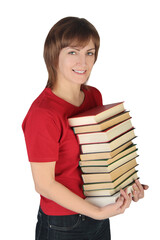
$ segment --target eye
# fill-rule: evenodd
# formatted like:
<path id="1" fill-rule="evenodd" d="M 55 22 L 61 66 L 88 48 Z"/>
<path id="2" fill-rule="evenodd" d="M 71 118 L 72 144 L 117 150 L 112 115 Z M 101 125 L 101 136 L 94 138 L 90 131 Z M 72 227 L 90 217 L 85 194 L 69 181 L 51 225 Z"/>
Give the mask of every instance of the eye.
<path id="1" fill-rule="evenodd" d="M 77 53 L 75 51 L 71 51 L 67 54 L 74 55 Z"/>
<path id="2" fill-rule="evenodd" d="M 88 52 L 87 54 L 88 56 L 92 56 L 96 53 L 92 52 Z"/>

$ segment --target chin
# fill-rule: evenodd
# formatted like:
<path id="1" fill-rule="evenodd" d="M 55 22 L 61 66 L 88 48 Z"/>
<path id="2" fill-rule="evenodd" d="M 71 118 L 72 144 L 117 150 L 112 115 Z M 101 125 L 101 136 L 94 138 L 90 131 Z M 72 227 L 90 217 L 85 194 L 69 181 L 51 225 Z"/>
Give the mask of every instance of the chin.
<path id="1" fill-rule="evenodd" d="M 72 82 L 76 84 L 80 84 L 81 85 L 86 83 L 88 79 L 85 79 L 81 80 L 83 79 L 79 79 L 75 80 L 75 78 Z"/>

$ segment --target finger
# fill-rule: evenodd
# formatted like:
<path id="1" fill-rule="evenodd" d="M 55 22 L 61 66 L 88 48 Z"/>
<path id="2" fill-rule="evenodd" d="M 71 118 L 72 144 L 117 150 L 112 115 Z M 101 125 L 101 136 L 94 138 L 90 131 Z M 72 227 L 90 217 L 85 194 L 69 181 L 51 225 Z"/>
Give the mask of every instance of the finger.
<path id="1" fill-rule="evenodd" d="M 132 193 L 132 199 L 135 203 L 136 202 L 139 200 L 138 194 L 139 193 L 134 190 Z"/>
<path id="2" fill-rule="evenodd" d="M 128 193 L 128 189 L 127 187 L 124 191 L 126 194 L 126 199 L 128 203 L 127 204 L 127 209 L 129 207 L 132 199 L 132 194 L 130 193 Z"/>
<path id="3" fill-rule="evenodd" d="M 144 196 L 144 189 L 140 182 L 138 181 L 140 180 L 135 180 L 136 186 L 137 184 L 138 190 L 139 198 L 143 198 Z"/>
<path id="4" fill-rule="evenodd" d="M 118 199 L 116 201 L 115 205 L 117 213 L 120 214 L 121 213 L 121 209 L 122 209 L 125 202 L 125 196 L 124 198 L 125 194 L 123 190 L 120 190 L 120 195 Z"/>
<path id="5" fill-rule="evenodd" d="M 128 197 L 128 188 L 125 188 L 124 191 Z"/>
<path id="6" fill-rule="evenodd" d="M 122 196 L 126 199 L 128 199 L 127 188 L 125 190 L 121 189 L 120 192 Z"/>
<path id="7" fill-rule="evenodd" d="M 127 193 L 126 204 L 127 202 L 126 207 L 127 208 L 129 208 L 130 205 L 132 200 L 132 194 L 130 192 L 129 194 Z M 127 192 L 127 190 L 125 191 Z"/>
<path id="8" fill-rule="evenodd" d="M 127 188 L 125 191 L 121 189 L 120 191 L 122 196 L 124 197 L 124 201 L 122 206 L 120 208 L 121 213 L 122 213 L 126 210 L 125 209 L 129 207 L 131 202 L 131 194 L 129 195 L 125 192 L 127 192 Z"/>
<path id="9" fill-rule="evenodd" d="M 129 208 L 129 206 L 132 198 L 132 194 L 130 192 L 128 195 L 128 189 L 127 187 L 124 191 L 122 188 L 121 193 L 122 193 L 125 200 L 126 201 L 129 203 L 127 204 Z"/>
<path id="10" fill-rule="evenodd" d="M 132 201 L 132 194 L 130 192 L 128 196 L 129 197 L 128 202 L 127 208 L 129 208 L 130 205 Z"/>
<path id="11" fill-rule="evenodd" d="M 135 181 L 135 182 L 140 191 L 144 191 L 143 187 L 139 181 L 138 179 L 136 180 Z"/>
<path id="12" fill-rule="evenodd" d="M 121 207 L 122 206 L 124 201 L 124 197 L 122 196 L 120 196 L 116 201 L 116 207 L 117 209 Z"/>
<path id="13" fill-rule="evenodd" d="M 132 185 L 134 192 L 133 190 L 133 195 L 135 196 L 138 195 L 136 196 L 143 195 L 144 194 L 144 190 L 140 190 L 140 189 L 137 185 L 137 183 L 134 183 L 133 186 Z M 142 192 L 141 193 L 141 191 L 142 191 Z"/>
<path id="14" fill-rule="evenodd" d="M 146 190 L 150 187 L 149 186 L 144 184 L 142 184 L 143 189 Z"/>

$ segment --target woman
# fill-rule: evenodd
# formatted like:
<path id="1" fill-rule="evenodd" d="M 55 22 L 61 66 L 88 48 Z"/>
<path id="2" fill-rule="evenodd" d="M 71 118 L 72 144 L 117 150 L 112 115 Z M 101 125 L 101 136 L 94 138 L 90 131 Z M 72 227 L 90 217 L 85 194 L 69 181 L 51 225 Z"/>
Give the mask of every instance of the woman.
<path id="1" fill-rule="evenodd" d="M 49 76 L 47 86 L 33 103 L 26 116 L 23 123 L 23 129 L 30 163 L 36 190 L 41 196 L 40 208 L 38 214 L 38 220 L 36 228 L 36 240 L 52 239 L 56 239 L 60 240 L 65 239 L 71 240 L 96 239 L 110 239 L 110 233 L 109 218 L 118 214 L 122 213 L 130 206 L 131 200 L 131 195 L 121 189 L 121 195 L 116 203 L 101 208 L 97 207 L 86 201 L 83 195 L 81 173 L 78 166 L 80 152 L 78 143 L 74 134 L 68 123 L 68 118 L 74 115 L 99 105 L 102 105 L 102 99 L 101 94 L 96 88 L 85 85 L 90 75 L 93 66 L 97 58 L 100 40 L 97 32 L 94 26 L 86 20 L 74 17 L 68 17 L 61 20 L 54 25 L 50 31 L 46 39 L 44 49 L 44 57 Z M 144 196 L 144 187 L 137 181 L 134 185 L 135 190 L 133 199 L 137 201 Z"/>

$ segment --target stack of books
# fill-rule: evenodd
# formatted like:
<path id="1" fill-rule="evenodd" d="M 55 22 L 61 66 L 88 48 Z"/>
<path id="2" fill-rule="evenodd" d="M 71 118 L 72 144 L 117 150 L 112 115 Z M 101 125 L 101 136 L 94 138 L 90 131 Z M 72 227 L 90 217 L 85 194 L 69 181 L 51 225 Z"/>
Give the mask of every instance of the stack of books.
<path id="1" fill-rule="evenodd" d="M 136 137 L 129 112 L 125 110 L 123 102 L 120 102 L 96 107 L 73 117 L 68 119 L 69 123 L 77 137 L 81 150 L 80 160 L 79 164 L 82 171 L 83 186 L 84 194 L 88 201 L 100 206 L 115 202 L 120 193 L 120 189 L 128 188 L 130 193 L 132 189 L 131 186 L 136 179 L 138 179 L 137 170 L 134 168 L 138 165 L 136 159 L 138 157 L 136 145 L 131 141 Z"/>

